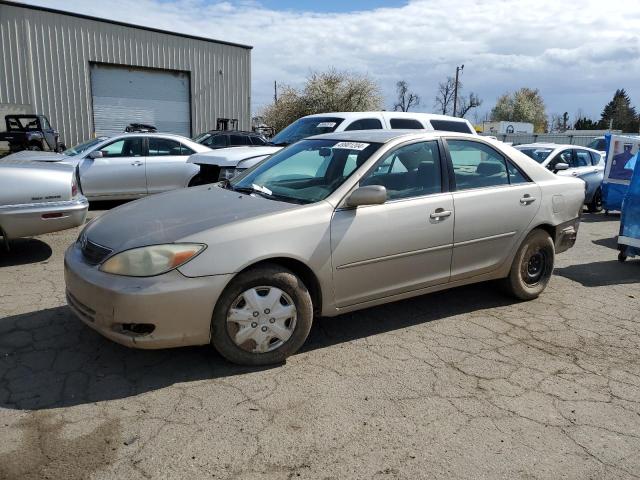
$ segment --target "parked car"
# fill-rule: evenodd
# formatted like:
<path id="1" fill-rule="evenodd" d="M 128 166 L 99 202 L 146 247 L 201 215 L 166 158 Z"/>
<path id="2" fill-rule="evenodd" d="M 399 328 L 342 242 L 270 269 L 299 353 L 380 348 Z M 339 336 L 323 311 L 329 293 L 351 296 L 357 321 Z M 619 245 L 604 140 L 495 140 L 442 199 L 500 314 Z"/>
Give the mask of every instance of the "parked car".
<path id="1" fill-rule="evenodd" d="M 265 146 L 269 143 L 262 134 L 254 132 L 234 130 L 211 130 L 194 137 L 194 141 L 213 149 L 218 149 L 230 147 L 237 147 L 244 146 L 248 147 L 257 146 Z"/>
<path id="2" fill-rule="evenodd" d="M 258 151 L 252 148 L 221 149 L 217 151 L 194 155 L 188 161 L 201 166 L 200 183 L 211 183 L 221 180 L 231 178 L 289 145 L 307 137 L 324 133 L 361 130 L 416 129 L 437 130 L 476 134 L 474 128 L 466 119 L 434 114 L 404 112 L 336 112 L 332 113 L 319 114 L 302 117 L 285 128 L 275 136 L 267 146 Z"/>
<path id="3" fill-rule="evenodd" d="M 573 145 L 535 143 L 519 145 L 516 148 L 535 160 L 543 166 L 561 176 L 571 176 L 579 178 L 586 182 L 587 189 L 585 198 L 585 202 L 590 212 L 600 212 L 602 208 L 602 182 L 604 177 L 605 161 L 603 154 L 597 150 Z"/>
<path id="4" fill-rule="evenodd" d="M 187 187 L 200 171 L 198 166 L 187 162 L 188 157 L 197 152 L 209 151 L 208 147 L 198 144 L 185 137 L 171 134 L 137 133 L 128 133 L 112 137 L 100 137 L 73 147 L 60 154 L 40 152 L 18 152 L 4 159 L 25 159 L 33 161 L 66 163 L 79 167 L 80 180 L 84 194 L 91 200 L 133 199 L 178 188 Z"/>
<path id="5" fill-rule="evenodd" d="M 552 274 L 555 255 L 574 246 L 584 195 L 584 181 L 556 176 L 514 148 L 470 134 L 435 132 L 362 131 L 325 134 L 297 142 L 232 180 L 173 192 L 133 202 L 106 213 L 87 226 L 65 255 L 65 273 L 68 304 L 82 321 L 110 339 L 131 347 L 158 348 L 212 343 L 230 361 L 247 364 L 264 364 L 282 361 L 301 347 L 309 332 L 314 315 L 331 316 L 465 284 L 500 278 L 514 297 L 525 300 L 540 296 Z"/>
<path id="6" fill-rule="evenodd" d="M 587 143 L 587 147 L 596 150 L 601 153 L 601 154 L 606 155 L 606 141 L 604 136 L 600 136 L 598 137 L 597 137 L 588 144 Z"/>
<path id="7" fill-rule="evenodd" d="M 87 200 L 81 193 L 76 176 L 76 170 L 73 166 L 60 164 L 45 164 L 34 162 L 18 161 L 8 162 L 4 161 L 0 178 L 0 234 L 8 247 L 8 239 L 32 236 L 76 227 L 84 223 L 89 205 Z"/>
<path id="8" fill-rule="evenodd" d="M 147 124 L 137 123 L 131 123 L 125 127 L 125 133 L 156 133 L 157 129 L 155 126 Z"/>
<path id="9" fill-rule="evenodd" d="M 10 152 L 16 152 L 24 150 L 47 151 L 60 152 L 66 148 L 60 141 L 59 134 L 50 124 L 46 116 L 42 115 L 5 115 L 6 132 L 0 132 L 0 142 L 8 142 Z"/>

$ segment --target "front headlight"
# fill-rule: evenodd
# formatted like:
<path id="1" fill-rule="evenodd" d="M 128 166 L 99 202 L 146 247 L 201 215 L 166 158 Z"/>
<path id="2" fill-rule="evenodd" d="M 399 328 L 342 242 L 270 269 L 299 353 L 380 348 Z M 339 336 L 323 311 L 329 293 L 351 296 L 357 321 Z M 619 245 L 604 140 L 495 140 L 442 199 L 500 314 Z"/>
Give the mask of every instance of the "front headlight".
<path id="1" fill-rule="evenodd" d="M 201 244 L 177 244 L 155 245 L 133 249 L 119 253 L 108 259 L 99 269 L 104 272 L 124 276 L 145 277 L 159 275 L 174 269 L 186 263 L 192 259 L 205 249 L 205 245 Z"/>

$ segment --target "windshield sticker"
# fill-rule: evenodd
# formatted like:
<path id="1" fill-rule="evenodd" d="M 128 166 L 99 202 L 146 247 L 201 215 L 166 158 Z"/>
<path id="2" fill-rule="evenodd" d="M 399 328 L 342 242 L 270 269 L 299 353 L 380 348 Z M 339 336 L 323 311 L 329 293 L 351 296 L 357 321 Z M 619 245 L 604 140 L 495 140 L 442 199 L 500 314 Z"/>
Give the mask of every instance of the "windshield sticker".
<path id="1" fill-rule="evenodd" d="M 332 128 L 336 126 L 336 122 L 321 122 L 315 127 L 318 128 Z"/>
<path id="2" fill-rule="evenodd" d="M 350 142 L 342 141 L 344 142 L 340 142 L 333 146 L 333 149 L 345 149 L 361 151 L 368 147 L 370 144 L 366 143 L 354 142 Z"/>

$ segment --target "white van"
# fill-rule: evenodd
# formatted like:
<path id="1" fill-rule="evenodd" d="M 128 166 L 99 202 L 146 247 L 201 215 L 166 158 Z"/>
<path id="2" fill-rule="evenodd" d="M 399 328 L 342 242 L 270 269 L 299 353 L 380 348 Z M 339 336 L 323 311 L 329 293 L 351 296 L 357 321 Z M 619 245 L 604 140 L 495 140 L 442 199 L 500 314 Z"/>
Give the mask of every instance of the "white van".
<path id="1" fill-rule="evenodd" d="M 195 177 L 189 186 L 214 182 L 232 177 L 285 147 L 302 139 L 315 135 L 334 132 L 361 130 L 391 129 L 406 130 L 435 130 L 477 134 L 468 120 L 450 116 L 424 113 L 381 111 L 379 112 L 335 112 L 311 115 L 303 117 L 294 122 L 273 137 L 269 146 L 241 147 L 225 148 L 192 155 L 187 162 L 200 165 L 200 174 Z"/>

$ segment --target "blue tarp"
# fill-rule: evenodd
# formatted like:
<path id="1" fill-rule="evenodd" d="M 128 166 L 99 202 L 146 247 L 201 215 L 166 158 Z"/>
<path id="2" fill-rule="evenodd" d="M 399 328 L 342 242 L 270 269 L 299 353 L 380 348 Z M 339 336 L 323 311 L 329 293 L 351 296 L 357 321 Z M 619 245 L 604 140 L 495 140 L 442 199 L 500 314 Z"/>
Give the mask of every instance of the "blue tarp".
<path id="1" fill-rule="evenodd" d="M 625 253 L 629 256 L 633 256 L 640 255 L 640 161 L 636 161 L 634 165 L 634 172 L 622 204 L 621 222 L 620 231 L 619 244 L 626 245 Z"/>
<path id="2" fill-rule="evenodd" d="M 602 196 L 604 209 L 608 211 L 614 210 L 621 211 L 624 198 L 628 190 L 630 181 L 635 168 L 639 162 L 638 139 L 631 136 L 623 136 L 617 135 L 605 134 L 606 150 L 606 159 L 605 176 L 602 185 Z"/>

